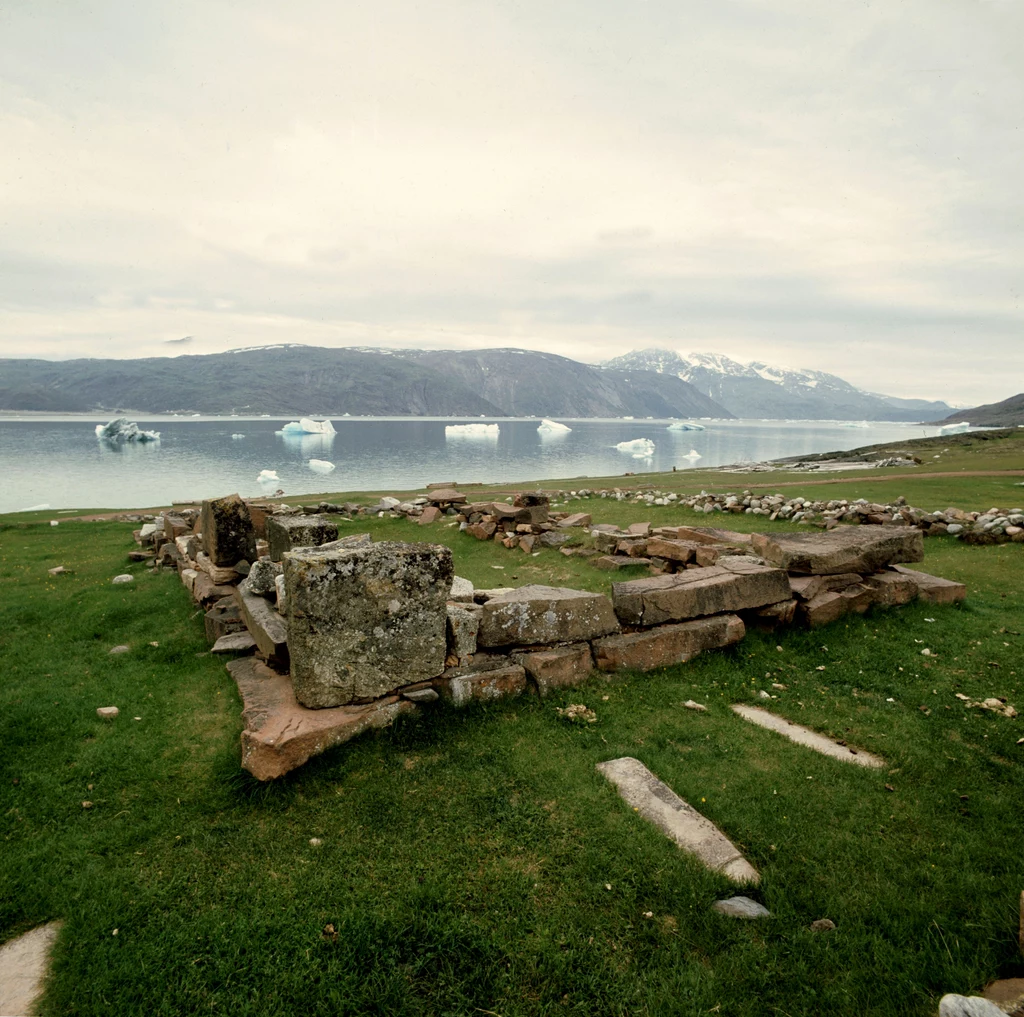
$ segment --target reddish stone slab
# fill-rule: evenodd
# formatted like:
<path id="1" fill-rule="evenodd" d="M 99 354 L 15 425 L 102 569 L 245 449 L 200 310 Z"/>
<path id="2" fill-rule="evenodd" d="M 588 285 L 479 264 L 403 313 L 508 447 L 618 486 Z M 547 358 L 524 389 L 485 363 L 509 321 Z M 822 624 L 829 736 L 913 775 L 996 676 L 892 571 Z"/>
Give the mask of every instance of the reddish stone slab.
<path id="1" fill-rule="evenodd" d="M 535 685 L 539 695 L 544 696 L 554 689 L 579 685 L 588 678 L 594 667 L 590 646 L 586 642 L 546 650 L 512 655 L 513 659 L 524 668 L 531 682 Z"/>
<path id="2" fill-rule="evenodd" d="M 415 703 L 391 695 L 368 705 L 313 709 L 302 707 L 295 699 L 290 678 L 273 670 L 257 659 L 249 657 L 232 661 L 226 667 L 238 686 L 243 701 L 242 766 L 259 780 L 270 780 L 281 776 L 300 766 L 311 758 L 370 729 L 388 726 L 401 714 L 416 712 Z"/>
<path id="3" fill-rule="evenodd" d="M 939 604 L 948 604 L 963 601 L 966 596 L 966 585 L 899 566 L 896 566 L 894 571 L 910 579 L 917 585 L 920 599 L 930 603 Z"/>
<path id="4" fill-rule="evenodd" d="M 770 563 L 794 573 L 821 575 L 836 575 L 844 573 L 868 574 L 898 562 L 916 562 L 924 559 L 923 533 L 912 527 L 876 527 L 862 526 L 840 526 L 832 530 L 807 533 L 779 534 L 753 534 L 753 548 Z"/>
<path id="5" fill-rule="evenodd" d="M 593 647 L 596 665 L 601 671 L 632 670 L 645 671 L 686 661 L 706 650 L 726 646 L 739 641 L 745 635 L 745 627 L 741 619 L 733 614 L 698 619 L 678 624 L 664 625 L 642 632 L 611 636 L 593 641 Z"/>

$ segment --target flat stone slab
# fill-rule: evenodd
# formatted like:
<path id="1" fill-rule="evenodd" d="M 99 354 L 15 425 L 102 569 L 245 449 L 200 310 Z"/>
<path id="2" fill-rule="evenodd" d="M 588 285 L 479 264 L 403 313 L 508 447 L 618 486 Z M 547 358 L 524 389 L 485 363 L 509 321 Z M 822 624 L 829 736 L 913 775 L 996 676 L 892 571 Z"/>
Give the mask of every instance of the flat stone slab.
<path id="1" fill-rule="evenodd" d="M 254 652 L 256 648 L 256 641 L 248 631 L 243 631 L 224 635 L 217 639 L 210 651 L 217 654 L 228 653 L 247 653 Z"/>
<path id="2" fill-rule="evenodd" d="M 736 896 L 731 898 L 715 901 L 712 905 L 712 910 L 727 916 L 748 920 L 753 920 L 771 917 L 770 912 L 761 904 L 745 896 Z"/>
<path id="3" fill-rule="evenodd" d="M 593 648 L 596 665 L 602 671 L 630 670 L 645 671 L 687 661 L 705 650 L 726 646 L 741 640 L 745 634 L 744 622 L 737 615 L 729 614 L 698 619 L 678 624 L 662 625 L 646 631 L 606 637 L 594 641 Z"/>
<path id="4" fill-rule="evenodd" d="M 618 631 L 619 626 L 611 602 L 603 595 L 576 590 L 538 585 L 528 585 L 488 599 L 484 605 L 478 636 L 478 646 L 483 647 L 523 646 L 565 642 L 582 642 Z"/>
<path id="5" fill-rule="evenodd" d="M 642 763 L 630 756 L 597 764 L 596 768 L 617 787 L 621 797 L 645 819 L 654 824 L 682 849 L 698 858 L 707 868 L 721 873 L 735 882 L 757 884 L 760 879 L 759 873 L 720 830 L 651 773 Z"/>
<path id="6" fill-rule="evenodd" d="M 523 666 L 530 680 L 535 686 L 539 695 L 543 697 L 554 689 L 577 686 L 588 678 L 594 666 L 590 645 L 586 642 L 521 654 L 513 654 L 513 659 Z"/>
<path id="7" fill-rule="evenodd" d="M 845 573 L 871 573 L 897 563 L 922 561 L 924 557 L 923 533 L 913 527 L 882 527 L 862 526 L 841 526 L 829 531 L 786 534 L 753 534 L 752 547 L 771 564 L 794 573 L 820 575 L 835 575 Z"/>
<path id="8" fill-rule="evenodd" d="M 286 622 L 265 598 L 253 594 L 249 591 L 248 580 L 244 580 L 235 590 L 235 598 L 246 626 L 256 643 L 259 652 L 270 661 L 286 665 L 288 660 L 288 630 Z"/>
<path id="9" fill-rule="evenodd" d="M 948 604 L 963 601 L 966 597 L 966 588 L 964 584 L 934 576 L 899 566 L 895 566 L 894 571 L 906 578 L 912 580 L 918 588 L 918 594 L 921 599 L 927 602 L 937 604 Z"/>
<path id="10" fill-rule="evenodd" d="M 718 564 L 705 568 L 613 584 L 613 602 L 617 616 L 624 625 L 648 626 L 684 621 L 703 616 L 730 613 L 790 600 L 791 592 L 788 576 L 779 569 L 752 563 L 742 558 L 723 558 Z"/>
<path id="11" fill-rule="evenodd" d="M 370 729 L 387 727 L 401 714 L 416 712 L 415 703 L 392 695 L 372 704 L 308 710 L 296 701 L 290 678 L 275 671 L 256 658 L 246 657 L 227 663 L 227 669 L 238 686 L 243 702 L 243 731 L 241 737 L 241 762 L 243 767 L 259 780 L 275 779 L 302 765 L 311 758 Z"/>
<path id="12" fill-rule="evenodd" d="M 526 671 L 522 666 L 509 661 L 503 666 L 490 668 L 486 670 L 473 670 L 472 667 L 446 672 L 441 688 L 454 706 L 459 707 L 466 705 L 473 701 L 487 701 L 521 695 L 526 689 Z"/>
<path id="13" fill-rule="evenodd" d="M 762 709 L 741 704 L 734 704 L 731 709 L 741 717 L 761 727 L 777 732 L 792 741 L 822 754 L 845 762 L 870 768 L 883 768 L 886 764 L 883 759 L 869 752 L 840 745 L 827 737 Z"/>
<path id="14" fill-rule="evenodd" d="M 50 953 L 62 923 L 54 921 L 30 930 L 0 947 L 0 1013 L 6 1017 L 18 1017 L 34 1013 L 36 1004 L 42 993 L 43 983 L 49 967 Z"/>

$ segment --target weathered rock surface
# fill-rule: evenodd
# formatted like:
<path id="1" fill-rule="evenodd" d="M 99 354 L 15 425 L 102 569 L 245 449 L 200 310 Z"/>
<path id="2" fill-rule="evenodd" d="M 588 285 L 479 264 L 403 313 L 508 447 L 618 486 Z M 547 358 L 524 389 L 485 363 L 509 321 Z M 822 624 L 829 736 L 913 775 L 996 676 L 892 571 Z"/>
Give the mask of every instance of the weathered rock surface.
<path id="1" fill-rule="evenodd" d="M 526 690 L 526 673 L 523 667 L 504 658 L 504 665 L 480 669 L 480 661 L 464 669 L 453 669 L 446 672 L 440 688 L 455 707 L 463 706 L 472 701 L 485 701 L 520 695 Z"/>
<path id="2" fill-rule="evenodd" d="M 338 540 L 338 524 L 327 516 L 298 514 L 293 515 L 269 516 L 266 521 L 266 527 L 270 558 L 274 561 L 281 561 L 285 553 L 293 549 L 318 546 Z"/>
<path id="3" fill-rule="evenodd" d="M 522 646 L 552 643 L 587 641 L 617 631 L 619 627 L 610 601 L 604 596 L 583 591 L 539 585 L 529 585 L 489 599 L 485 602 L 478 638 L 478 645 L 489 648 L 516 645 Z"/>
<path id="4" fill-rule="evenodd" d="M 610 781 L 615 784 L 622 798 L 644 818 L 659 828 L 682 849 L 695 856 L 709 869 L 720 872 L 735 882 L 757 884 L 760 879 L 758 872 L 718 828 L 677 795 L 637 760 L 631 757 L 624 757 L 597 764 L 596 768 Z"/>
<path id="5" fill-rule="evenodd" d="M 466 579 L 455 575 L 453 579 L 451 588 L 447 597 L 451 601 L 466 603 L 472 603 L 474 598 L 475 589 L 473 583 Z"/>
<path id="6" fill-rule="evenodd" d="M 216 654 L 239 653 L 249 653 L 256 650 L 256 642 L 254 637 L 247 631 L 225 635 L 219 638 L 211 648 L 211 652 Z"/>
<path id="7" fill-rule="evenodd" d="M 913 581 L 917 587 L 919 598 L 929 603 L 940 604 L 947 604 L 954 603 L 964 600 L 967 592 L 964 584 L 923 573 L 896 565 L 895 572 Z"/>
<path id="8" fill-rule="evenodd" d="M 585 681 L 593 670 L 594 664 L 589 643 L 578 643 L 570 645 L 526 653 L 512 653 L 512 660 L 523 666 L 529 679 L 542 697 L 557 688 L 573 687 Z"/>
<path id="9" fill-rule="evenodd" d="M 313 547 L 287 552 L 284 561 L 291 671 L 297 700 L 307 707 L 320 708 L 377 698 L 397 688 L 442 674 L 446 655 L 446 604 L 454 573 L 450 549 L 437 545 L 384 541 L 357 548 L 326 549 Z"/>
<path id="10" fill-rule="evenodd" d="M 259 652 L 269 661 L 280 666 L 287 666 L 289 657 L 288 648 L 288 627 L 286 621 L 274 609 L 266 599 L 250 592 L 247 578 L 235 588 L 236 601 L 249 632 L 255 640 Z"/>
<path id="11" fill-rule="evenodd" d="M 812 599 L 800 605 L 799 612 L 801 617 L 809 627 L 817 627 L 832 623 L 847 613 L 848 605 L 842 594 L 824 591 Z"/>
<path id="12" fill-rule="evenodd" d="M 794 573 L 821 575 L 834 575 L 842 573 L 870 573 L 900 562 L 917 562 L 923 560 L 924 553 L 923 534 L 913 527 L 880 527 L 850 526 L 820 532 L 785 534 L 754 534 L 752 540 L 753 548 L 770 563 Z"/>
<path id="13" fill-rule="evenodd" d="M 787 574 L 781 570 L 751 563 L 741 558 L 723 558 L 720 563 L 711 567 L 613 584 L 613 600 L 616 614 L 623 624 L 649 626 L 718 614 L 730 613 L 790 600 L 791 592 Z"/>
<path id="14" fill-rule="evenodd" d="M 255 595 L 267 597 L 275 596 L 276 584 L 276 578 L 282 571 L 281 565 L 272 561 L 268 558 L 259 558 L 252 563 L 248 576 L 248 589 Z"/>
<path id="15" fill-rule="evenodd" d="M 212 643 L 216 641 L 222 636 L 241 631 L 246 628 L 239 606 L 236 599 L 232 596 L 223 598 L 214 603 L 206 612 L 204 618 L 205 631 L 207 640 Z"/>
<path id="16" fill-rule="evenodd" d="M 256 559 L 255 533 L 247 505 L 237 493 L 223 498 L 203 500 L 201 512 L 201 529 L 203 536 L 203 547 L 211 562 L 216 566 L 233 567 L 241 558 L 251 562 Z"/>
<path id="17" fill-rule="evenodd" d="M 896 571 L 885 571 L 866 576 L 862 582 L 873 591 L 875 603 L 883 607 L 899 606 L 917 599 L 919 591 L 918 586 L 911 577 L 902 574 Z"/>
<path id="18" fill-rule="evenodd" d="M 643 632 L 615 635 L 595 640 L 593 646 L 596 665 L 601 671 L 632 670 L 645 671 L 689 660 L 705 650 L 726 646 L 739 641 L 745 634 L 744 623 L 737 615 L 729 614 L 698 619 L 678 624 L 663 625 Z"/>
<path id="19" fill-rule="evenodd" d="M 761 904 L 745 896 L 737 896 L 731 898 L 715 901 L 712 905 L 712 909 L 721 914 L 746 920 L 752 920 L 771 917 L 770 912 Z"/>
<path id="20" fill-rule="evenodd" d="M 239 575 L 234 566 L 219 566 L 214 564 L 207 554 L 200 552 L 195 559 L 198 569 L 209 576 L 215 585 L 231 585 L 238 581 Z"/>
<path id="21" fill-rule="evenodd" d="M 953 994 L 947 994 L 941 998 L 939 1006 L 939 1017 L 1006 1017 L 1006 1011 L 993 1002 L 980 997 L 970 997 Z"/>
<path id="22" fill-rule="evenodd" d="M 567 528 L 586 527 L 591 525 L 592 521 L 592 516 L 588 513 L 573 513 L 559 521 L 558 526 L 561 528 Z"/>
<path id="23" fill-rule="evenodd" d="M 243 701 L 242 766 L 260 780 L 269 780 L 283 775 L 330 748 L 347 741 L 366 730 L 388 726 L 401 714 L 414 712 L 417 708 L 413 702 L 394 696 L 363 706 L 348 706 L 316 710 L 303 707 L 296 701 L 289 676 L 278 673 L 257 659 L 249 657 L 232 661 L 226 666 L 239 689 Z"/>
<path id="24" fill-rule="evenodd" d="M 460 603 L 449 601 L 446 608 L 447 620 L 447 661 L 453 666 L 465 665 L 477 651 L 477 638 L 483 607 L 472 603 Z"/>

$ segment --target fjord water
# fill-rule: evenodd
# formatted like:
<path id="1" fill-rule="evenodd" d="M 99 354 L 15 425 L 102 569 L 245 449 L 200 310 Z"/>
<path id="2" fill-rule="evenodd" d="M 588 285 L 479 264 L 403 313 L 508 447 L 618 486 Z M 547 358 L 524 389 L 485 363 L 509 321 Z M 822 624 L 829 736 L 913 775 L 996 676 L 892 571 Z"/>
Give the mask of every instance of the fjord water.
<path id="1" fill-rule="evenodd" d="M 141 508 L 238 492 L 247 497 L 274 492 L 256 483 L 260 470 L 276 470 L 286 496 L 297 496 L 336 491 L 416 489 L 438 481 L 514 483 L 527 480 L 617 476 L 733 464 L 844 449 L 935 434 L 937 428 L 895 423 L 847 424 L 823 421 L 704 421 L 704 431 L 668 431 L 668 420 L 565 420 L 572 429 L 569 433 L 539 434 L 539 419 L 499 420 L 497 439 L 446 437 L 446 426 L 460 421 L 426 418 L 334 418 L 335 435 L 276 435 L 287 418 L 181 418 L 131 417 L 143 428 L 162 432 L 159 443 L 114 446 L 97 441 L 95 426 L 107 417 L 33 417 L 0 419 L 0 513 L 44 505 L 50 508 Z M 656 444 L 651 458 L 638 459 L 614 446 L 640 438 L 649 438 Z M 323 476 L 308 468 L 309 459 L 332 461 L 337 469 Z M 693 449 L 701 458 L 686 458 Z"/>

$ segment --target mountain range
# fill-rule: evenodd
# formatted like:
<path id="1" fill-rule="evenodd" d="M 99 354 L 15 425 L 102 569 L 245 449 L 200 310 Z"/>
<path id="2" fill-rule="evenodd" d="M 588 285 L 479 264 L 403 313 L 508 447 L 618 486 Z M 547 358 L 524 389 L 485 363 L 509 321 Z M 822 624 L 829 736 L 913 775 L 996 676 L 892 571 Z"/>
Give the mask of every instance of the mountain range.
<path id="1" fill-rule="evenodd" d="M 427 351 L 350 348 L 334 349 L 294 345 L 237 350 L 220 354 L 125 360 L 0 360 L 0 410 L 49 412 L 102 411 L 301 414 L 356 415 L 636 417 L 732 417 L 728 411 L 679 378 L 650 372 L 598 368 L 551 354 L 512 349 L 473 351 Z"/>
<path id="2" fill-rule="evenodd" d="M 950 413 L 954 409 L 945 402 L 897 398 L 862 390 L 834 375 L 819 371 L 786 369 L 755 361 L 745 365 L 719 353 L 692 353 L 685 357 L 672 350 L 651 348 L 631 352 L 606 362 L 604 367 L 640 371 L 650 371 L 675 376 L 687 382 L 737 416 L 749 418 L 913 421 L 934 420 Z"/>
<path id="3" fill-rule="evenodd" d="M 720 354 L 702 353 L 683 357 L 674 351 L 651 349 L 633 351 L 596 367 L 552 354 L 511 348 L 461 351 L 432 351 L 354 347 L 337 349 L 288 344 L 211 354 L 142 359 L 49 361 L 22 359 L 0 360 L 0 410 L 46 412 L 107 411 L 359 415 L 734 418 L 877 420 L 921 421 L 947 416 L 954 408 L 943 402 L 901 399 L 861 390 L 834 375 L 816 371 L 783 369 L 759 362 L 742 364 Z"/>

